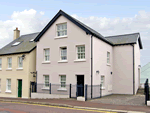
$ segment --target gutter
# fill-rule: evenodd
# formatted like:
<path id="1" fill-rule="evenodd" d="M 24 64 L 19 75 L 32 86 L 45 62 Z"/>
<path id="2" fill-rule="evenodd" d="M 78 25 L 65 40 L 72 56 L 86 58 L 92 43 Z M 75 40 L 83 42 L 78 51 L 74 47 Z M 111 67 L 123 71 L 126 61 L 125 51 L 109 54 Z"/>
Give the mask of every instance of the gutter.
<path id="1" fill-rule="evenodd" d="M 134 56 L 134 44 L 131 44 L 131 45 L 133 48 L 133 95 L 135 95 L 135 74 L 134 70 L 135 68 L 135 64 L 134 59 L 135 61 Z"/>
<path id="2" fill-rule="evenodd" d="M 91 100 L 92 98 L 93 93 L 92 95 L 93 89 L 93 81 L 92 83 L 93 79 L 93 74 L 92 76 L 93 72 L 93 50 L 92 52 L 93 48 L 93 43 L 92 45 L 93 41 L 93 35 L 91 35 Z"/>

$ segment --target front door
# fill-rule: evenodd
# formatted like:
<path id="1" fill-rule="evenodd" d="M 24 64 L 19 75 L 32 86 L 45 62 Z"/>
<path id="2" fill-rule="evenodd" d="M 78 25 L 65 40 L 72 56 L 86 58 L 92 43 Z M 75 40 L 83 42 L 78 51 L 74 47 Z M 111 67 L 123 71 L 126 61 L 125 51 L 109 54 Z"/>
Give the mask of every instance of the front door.
<path id="1" fill-rule="evenodd" d="M 77 75 L 77 96 L 84 96 L 84 75 Z"/>
<path id="2" fill-rule="evenodd" d="M 18 97 L 22 97 L 22 80 L 18 80 Z"/>

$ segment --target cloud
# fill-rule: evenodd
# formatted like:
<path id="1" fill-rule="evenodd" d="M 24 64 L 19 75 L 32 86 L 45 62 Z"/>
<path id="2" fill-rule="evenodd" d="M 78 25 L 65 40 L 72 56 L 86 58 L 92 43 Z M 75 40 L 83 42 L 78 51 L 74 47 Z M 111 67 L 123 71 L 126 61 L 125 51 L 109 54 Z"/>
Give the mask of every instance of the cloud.
<path id="1" fill-rule="evenodd" d="M 113 18 L 99 17 L 91 16 L 86 18 L 80 17 L 75 14 L 71 15 L 75 18 L 81 21 L 87 25 L 91 27 L 100 33 L 105 36 L 115 35 L 131 33 L 138 32 L 140 32 L 142 40 L 150 40 L 149 35 L 150 37 L 150 12 L 140 11 L 136 14 L 131 17 L 117 18 Z"/>
<path id="2" fill-rule="evenodd" d="M 37 12 L 36 10 L 32 9 L 29 10 L 25 10 L 21 12 L 17 11 L 14 11 L 12 15 L 11 14 L 11 18 L 10 20 L 2 21 L 0 20 L 0 48 L 4 46 L 13 40 L 13 31 L 17 26 L 20 31 L 21 35 L 31 33 L 38 32 L 42 30 L 48 22 L 50 20 L 43 18 L 44 12 L 40 11 L 42 12 Z"/>

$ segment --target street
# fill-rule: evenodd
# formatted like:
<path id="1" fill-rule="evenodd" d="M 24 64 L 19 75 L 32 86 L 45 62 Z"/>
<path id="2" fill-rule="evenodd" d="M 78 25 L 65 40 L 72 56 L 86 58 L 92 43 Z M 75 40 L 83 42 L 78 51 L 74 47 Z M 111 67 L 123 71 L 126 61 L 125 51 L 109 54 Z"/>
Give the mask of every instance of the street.
<path id="1" fill-rule="evenodd" d="M 30 104 L 16 103 L 12 102 L 14 103 L 6 102 L 0 102 L 0 113 L 94 113 L 98 112 L 105 113 L 117 113 L 115 112 L 108 112 L 93 110 L 89 110 L 74 108 L 64 107 L 52 106 L 42 105 Z"/>

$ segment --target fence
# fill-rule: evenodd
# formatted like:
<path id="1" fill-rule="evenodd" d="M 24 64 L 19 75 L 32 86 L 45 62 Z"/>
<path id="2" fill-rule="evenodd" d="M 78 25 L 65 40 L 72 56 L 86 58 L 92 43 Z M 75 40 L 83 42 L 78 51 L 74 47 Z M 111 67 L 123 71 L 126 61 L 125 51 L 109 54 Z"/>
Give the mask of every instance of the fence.
<path id="1" fill-rule="evenodd" d="M 76 97 L 81 96 L 85 97 L 85 100 L 88 100 L 96 98 L 101 98 L 102 94 L 101 85 L 92 85 L 92 94 L 91 91 L 91 85 L 77 85 L 67 84 L 69 85 L 65 84 L 67 85 L 55 84 L 41 84 L 31 83 L 31 86 L 30 91 L 33 92 L 48 94 L 52 94 L 65 95 L 69 95 L 70 98 L 78 98 Z"/>
<path id="2" fill-rule="evenodd" d="M 144 89 L 145 99 L 145 103 L 147 106 L 147 102 L 149 99 L 149 85 L 148 80 L 147 78 L 144 85 Z"/>

